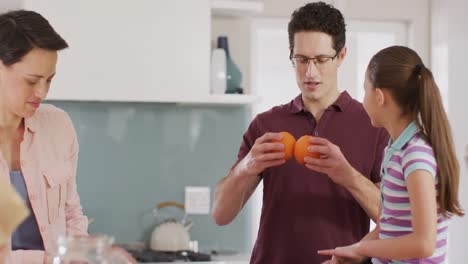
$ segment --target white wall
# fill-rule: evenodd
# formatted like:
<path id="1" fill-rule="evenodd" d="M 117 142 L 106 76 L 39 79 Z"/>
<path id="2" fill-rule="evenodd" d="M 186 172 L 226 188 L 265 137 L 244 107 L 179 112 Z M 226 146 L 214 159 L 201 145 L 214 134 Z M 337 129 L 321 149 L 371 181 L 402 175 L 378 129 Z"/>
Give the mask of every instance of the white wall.
<path id="1" fill-rule="evenodd" d="M 20 0 L 1 0 L 0 3 L 0 12 L 3 12 L 11 10 L 20 8 L 22 5 L 22 1 Z"/>
<path id="2" fill-rule="evenodd" d="M 400 20 L 409 23 L 410 27 L 410 36 L 409 45 L 418 51 L 425 62 L 429 64 L 430 52 L 428 43 L 430 39 L 429 28 L 429 1 L 425 0 L 414 0 L 410 1 L 404 0 L 380 1 L 370 0 L 336 0 L 332 1 L 328 0 L 327 2 L 332 4 L 342 12 L 346 19 L 371 20 Z M 262 15 L 273 17 L 289 17 L 294 10 L 311 1 L 303 0 L 290 0 L 286 1 L 276 0 L 264 0 L 265 4 L 265 9 Z"/>
<path id="3" fill-rule="evenodd" d="M 466 64 L 467 60 L 466 49 L 468 46 L 468 30 L 466 27 L 468 20 L 466 13 L 468 9 L 468 3 L 464 0 L 432 0 L 431 5 L 431 10 L 433 19 L 432 24 L 432 48 L 434 60 L 434 73 L 436 80 L 440 78 L 443 83 L 448 86 L 447 93 L 447 104 L 457 152 L 461 167 L 460 198 L 462 206 L 467 210 L 468 208 L 468 167 L 464 159 L 465 153 L 465 148 L 468 144 L 468 119 L 466 116 L 468 109 L 467 103 L 468 93 L 467 85 L 468 81 L 468 76 L 466 73 Z M 466 263 L 468 256 L 466 241 L 468 234 L 468 217 L 452 219 L 449 234 L 449 259 L 451 264 Z"/>

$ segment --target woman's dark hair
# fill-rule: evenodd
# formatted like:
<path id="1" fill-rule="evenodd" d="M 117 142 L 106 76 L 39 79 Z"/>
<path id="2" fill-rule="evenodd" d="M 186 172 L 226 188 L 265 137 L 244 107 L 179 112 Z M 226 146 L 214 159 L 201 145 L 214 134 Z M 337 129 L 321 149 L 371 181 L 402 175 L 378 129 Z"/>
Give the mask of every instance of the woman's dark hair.
<path id="1" fill-rule="evenodd" d="M 63 50 L 69 46 L 64 39 L 56 32 L 45 18 L 39 14 L 33 11 L 21 10 L 16 11 L 11 11 L 6 13 L 0 14 L 0 60 L 6 65 L 11 65 L 19 61 L 30 51 L 34 48 L 38 48 L 53 51 Z"/>
<path id="2" fill-rule="evenodd" d="M 450 126 L 442 102 L 441 95 L 430 70 L 424 66 L 423 62 L 416 52 L 409 48 L 401 46 L 392 46 L 382 50 L 372 57 L 368 67 L 367 73 L 373 88 L 387 89 L 402 110 L 402 114 L 412 116 L 421 128 L 425 137 L 431 145 L 434 151 L 438 169 L 439 182 L 437 200 L 441 211 L 446 217 L 454 214 L 460 216 L 464 214 L 458 199 L 459 177 L 460 171 L 454 148 Z"/>
<path id="3" fill-rule="evenodd" d="M 289 45 L 292 53 L 294 46 L 294 34 L 299 32 L 308 31 L 322 32 L 331 36 L 333 41 L 333 47 L 337 53 L 341 51 L 345 44 L 346 40 L 345 31 L 346 33 L 346 27 L 343 16 L 339 10 L 330 5 L 323 2 L 313 2 L 305 5 L 294 11 L 289 22 L 288 27 Z"/>

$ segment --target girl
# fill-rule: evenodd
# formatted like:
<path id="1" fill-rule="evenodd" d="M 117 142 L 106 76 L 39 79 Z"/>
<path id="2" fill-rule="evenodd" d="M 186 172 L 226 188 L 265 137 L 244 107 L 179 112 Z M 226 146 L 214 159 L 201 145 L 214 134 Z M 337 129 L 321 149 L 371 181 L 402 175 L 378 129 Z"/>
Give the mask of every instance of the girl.
<path id="1" fill-rule="evenodd" d="M 385 128 L 392 137 L 386 149 L 381 172 L 382 177 L 381 186 L 382 208 L 378 226 L 359 242 L 349 246 L 319 251 L 319 254 L 334 256 L 329 263 L 360 263 L 372 256 L 371 263 L 445 263 L 446 253 L 448 220 L 452 215 L 463 216 L 463 211 L 458 201 L 459 167 L 456 157 L 448 121 L 437 86 L 429 69 L 425 67 L 417 53 L 407 47 L 393 46 L 380 51 L 371 59 L 366 73 L 364 106 L 374 126 Z"/>

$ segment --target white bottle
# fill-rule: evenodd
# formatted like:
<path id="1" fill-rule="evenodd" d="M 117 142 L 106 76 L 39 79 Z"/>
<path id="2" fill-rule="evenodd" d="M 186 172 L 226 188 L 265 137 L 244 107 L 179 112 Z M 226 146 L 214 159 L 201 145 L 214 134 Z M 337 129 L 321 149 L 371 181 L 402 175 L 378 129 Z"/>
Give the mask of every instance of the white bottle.
<path id="1" fill-rule="evenodd" d="M 225 49 L 217 48 L 212 51 L 211 62 L 211 73 L 210 71 L 211 77 L 210 90 L 211 94 L 224 94 L 226 90 L 227 86 L 226 71 L 226 54 L 224 50 Z"/>

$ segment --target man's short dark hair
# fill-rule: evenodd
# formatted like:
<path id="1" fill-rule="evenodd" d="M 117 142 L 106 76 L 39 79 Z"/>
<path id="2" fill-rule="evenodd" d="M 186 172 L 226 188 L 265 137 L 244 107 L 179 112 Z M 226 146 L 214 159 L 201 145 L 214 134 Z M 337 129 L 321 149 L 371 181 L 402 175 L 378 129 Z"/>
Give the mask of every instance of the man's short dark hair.
<path id="1" fill-rule="evenodd" d="M 331 36 L 333 41 L 333 47 L 338 53 L 344 47 L 346 39 L 345 33 L 346 27 L 343 16 L 339 10 L 330 5 L 323 2 L 313 2 L 305 5 L 294 11 L 288 26 L 289 44 L 292 53 L 294 46 L 294 34 L 300 32 L 308 31 L 325 33 Z"/>

